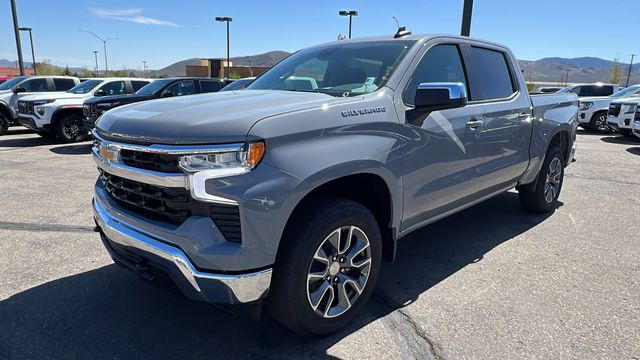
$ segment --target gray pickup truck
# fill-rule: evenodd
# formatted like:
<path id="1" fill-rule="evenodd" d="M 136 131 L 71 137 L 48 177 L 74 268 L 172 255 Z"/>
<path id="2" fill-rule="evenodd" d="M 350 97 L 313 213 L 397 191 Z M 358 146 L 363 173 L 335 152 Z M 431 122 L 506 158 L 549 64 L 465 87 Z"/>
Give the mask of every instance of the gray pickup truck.
<path id="1" fill-rule="evenodd" d="M 518 64 L 509 49 L 493 43 L 461 37 L 407 35 L 340 41 L 304 49 L 286 58 L 242 90 L 164 99 L 123 106 L 103 114 L 96 124 L 93 153 L 100 175 L 95 187 L 93 206 L 96 228 L 114 261 L 151 280 L 167 274 L 189 299 L 220 304 L 264 304 L 278 320 L 299 333 L 314 335 L 329 334 L 348 324 L 363 309 L 376 284 L 382 260 L 393 261 L 398 240 L 425 225 L 515 187 L 523 207 L 536 212 L 553 211 L 562 186 L 564 169 L 574 159 L 578 104 L 576 94 L 529 95 Z"/>

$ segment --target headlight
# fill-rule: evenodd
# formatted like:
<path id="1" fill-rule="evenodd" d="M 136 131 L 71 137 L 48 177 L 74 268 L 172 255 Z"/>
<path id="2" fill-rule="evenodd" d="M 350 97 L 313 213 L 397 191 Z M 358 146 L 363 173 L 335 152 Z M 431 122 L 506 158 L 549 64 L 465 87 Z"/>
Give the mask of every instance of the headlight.
<path id="1" fill-rule="evenodd" d="M 188 155 L 180 157 L 179 166 L 184 170 L 188 172 L 195 172 L 211 170 L 219 170 L 221 174 L 228 175 L 235 175 L 247 172 L 255 167 L 259 163 L 263 156 L 265 151 L 265 145 L 263 141 L 249 144 L 247 149 L 239 151 L 221 153 Z"/>
<path id="2" fill-rule="evenodd" d="M 45 113 L 45 108 L 41 106 L 35 106 L 34 108 L 35 112 L 41 116 L 43 116 Z"/>
<path id="3" fill-rule="evenodd" d="M 580 110 L 586 110 L 592 107 L 593 106 L 593 102 L 580 102 Z"/>

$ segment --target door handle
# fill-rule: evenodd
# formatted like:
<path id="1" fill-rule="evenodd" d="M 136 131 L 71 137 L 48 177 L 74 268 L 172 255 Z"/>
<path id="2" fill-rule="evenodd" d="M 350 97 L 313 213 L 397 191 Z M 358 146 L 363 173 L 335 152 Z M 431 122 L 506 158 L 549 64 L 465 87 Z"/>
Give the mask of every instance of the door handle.
<path id="1" fill-rule="evenodd" d="M 527 112 L 521 112 L 523 113 L 519 113 L 518 116 L 521 120 L 525 120 L 530 119 L 528 118 L 532 116 L 532 114 Z"/>
<path id="2" fill-rule="evenodd" d="M 480 120 L 474 119 L 476 120 L 472 120 L 466 123 L 466 127 L 472 130 L 474 130 L 478 128 L 479 127 L 483 126 L 484 122 L 481 120 Z"/>

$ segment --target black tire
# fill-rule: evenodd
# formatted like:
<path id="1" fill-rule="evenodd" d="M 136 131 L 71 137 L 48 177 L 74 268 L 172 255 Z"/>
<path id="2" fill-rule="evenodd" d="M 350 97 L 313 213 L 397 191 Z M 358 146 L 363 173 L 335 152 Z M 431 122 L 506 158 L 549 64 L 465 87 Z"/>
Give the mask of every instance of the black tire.
<path id="1" fill-rule="evenodd" d="M 529 184 L 519 187 L 519 199 L 523 207 L 533 212 L 540 213 L 546 213 L 555 209 L 560 192 L 562 188 L 564 173 L 565 163 L 562 146 L 555 146 L 548 150 L 541 169 L 536 180 Z M 548 186 L 552 186 L 553 190 L 549 189 Z M 548 192 L 553 191 L 553 193 Z"/>
<path id="2" fill-rule="evenodd" d="M 4 114 L 0 112 L 0 136 L 4 135 L 8 132 L 9 124 L 9 120 Z"/>
<path id="3" fill-rule="evenodd" d="M 294 225 L 289 227 L 283 237 L 274 270 L 272 282 L 267 304 L 272 315 L 283 324 L 299 334 L 310 336 L 318 336 L 330 334 L 348 325 L 364 308 L 375 287 L 380 270 L 382 249 L 380 229 L 373 214 L 359 203 L 340 198 L 330 198 L 308 204 L 305 211 L 294 219 Z M 311 286 L 308 277 L 318 264 L 315 256 L 327 243 L 329 236 L 337 233 L 338 238 L 347 231 L 355 228 L 360 229 L 369 243 L 369 248 L 364 248 L 358 252 L 367 253 L 371 260 L 368 270 L 368 277 L 362 286 L 360 294 L 356 296 L 355 286 L 348 284 L 354 296 L 351 306 L 346 308 L 339 306 L 338 286 L 345 290 L 349 281 L 343 281 L 341 286 L 341 279 L 349 279 L 343 273 L 349 274 L 348 261 L 344 264 L 337 264 L 341 268 L 334 273 L 333 265 L 343 260 L 333 258 L 323 250 L 329 260 L 324 271 L 325 276 L 319 276 Z M 320 284 L 313 292 L 323 287 L 335 287 L 330 293 L 326 291 L 318 299 L 318 311 L 312 307 L 312 285 Z M 338 313 L 327 315 L 328 311 L 320 315 L 322 303 L 324 309 L 337 309 Z M 351 242 L 360 243 L 362 238 L 350 237 Z M 353 252 L 347 247 L 343 253 L 347 256 Z M 334 296 L 336 305 L 332 307 Z M 351 269 L 358 271 L 356 266 Z M 348 266 L 344 270 L 341 266 Z M 360 274 L 355 277 L 361 279 Z"/>
<path id="4" fill-rule="evenodd" d="M 631 129 L 619 129 L 620 134 L 624 136 L 625 137 L 634 137 L 633 133 Z"/>
<path id="5" fill-rule="evenodd" d="M 611 133 L 612 129 L 607 125 L 607 111 L 600 111 L 602 112 L 597 112 L 593 114 L 590 120 L 589 126 L 592 131 L 599 133 Z"/>
<path id="6" fill-rule="evenodd" d="M 43 138 L 50 139 L 52 139 L 56 137 L 56 134 L 52 132 L 48 131 L 36 131 L 35 133 L 39 136 Z"/>
<path id="7" fill-rule="evenodd" d="M 54 128 L 55 134 L 58 139 L 63 142 L 68 143 L 76 142 L 84 140 L 87 136 L 88 132 L 84 129 L 83 122 L 83 118 L 81 114 L 68 114 L 63 116 L 63 117 L 56 121 Z"/>

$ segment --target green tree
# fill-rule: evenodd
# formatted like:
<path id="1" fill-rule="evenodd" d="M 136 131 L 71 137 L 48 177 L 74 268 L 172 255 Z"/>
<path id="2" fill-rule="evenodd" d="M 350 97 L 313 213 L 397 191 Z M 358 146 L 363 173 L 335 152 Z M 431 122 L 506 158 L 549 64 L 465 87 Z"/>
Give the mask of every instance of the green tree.
<path id="1" fill-rule="evenodd" d="M 68 65 L 67 66 L 66 64 L 65 69 L 63 74 L 67 76 L 68 76 L 72 73 L 70 73 Z"/>
<path id="2" fill-rule="evenodd" d="M 529 82 L 526 82 L 528 92 L 530 93 L 534 93 L 537 87 L 535 83 L 536 82 L 527 81 Z"/>
<path id="3" fill-rule="evenodd" d="M 610 77 L 609 82 L 615 84 L 619 84 L 622 80 L 624 75 L 622 66 L 618 58 L 614 58 L 611 67 Z"/>
<path id="4" fill-rule="evenodd" d="M 61 75 L 62 73 L 59 68 L 56 67 L 49 64 L 43 63 L 36 63 L 36 68 L 38 76 L 39 75 Z"/>
<path id="5" fill-rule="evenodd" d="M 239 73 L 234 71 L 229 74 L 229 78 L 232 79 L 238 79 L 242 78 L 242 75 Z"/>

